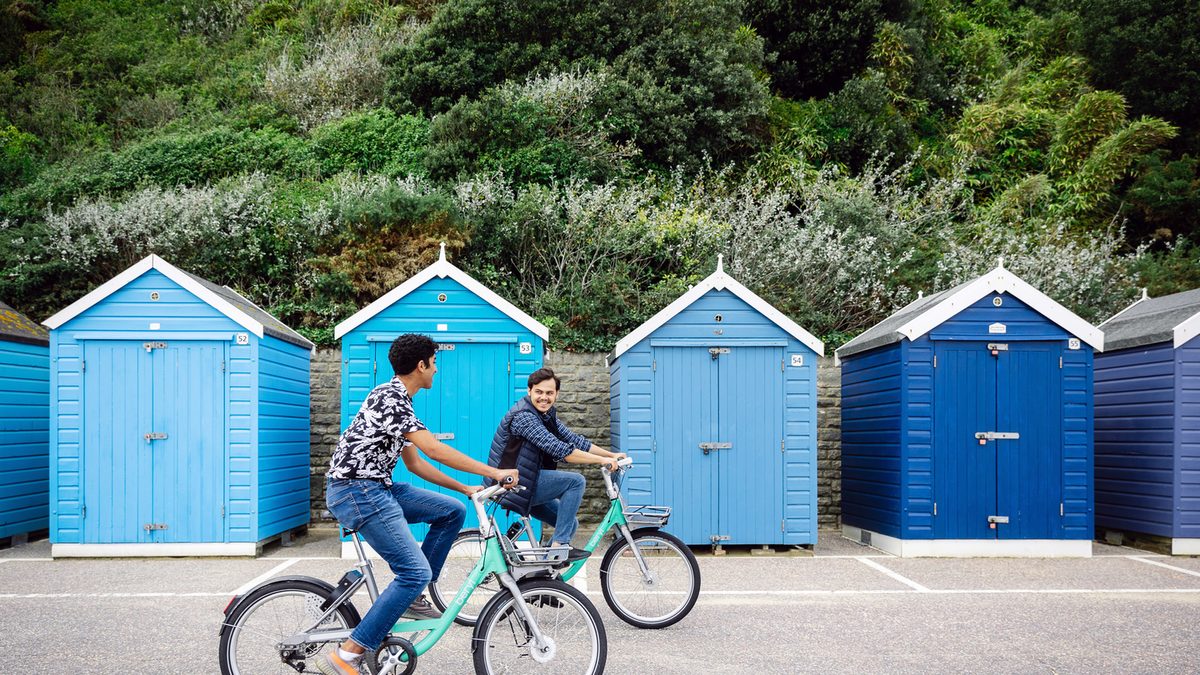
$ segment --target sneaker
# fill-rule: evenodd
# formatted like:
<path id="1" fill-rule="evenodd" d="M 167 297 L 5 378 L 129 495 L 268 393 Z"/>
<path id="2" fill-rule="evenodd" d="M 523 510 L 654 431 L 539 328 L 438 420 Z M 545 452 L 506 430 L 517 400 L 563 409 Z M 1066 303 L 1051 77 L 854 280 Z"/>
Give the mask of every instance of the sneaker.
<path id="1" fill-rule="evenodd" d="M 329 652 L 321 655 L 316 662 L 317 670 L 324 675 L 359 675 L 359 671 L 356 665 L 346 661 L 339 656 L 336 648 Z"/>
<path id="2" fill-rule="evenodd" d="M 432 606 L 424 594 L 416 598 L 403 615 L 404 617 L 416 620 L 435 619 L 441 619 L 442 613 Z"/>
<path id="3" fill-rule="evenodd" d="M 548 549 L 545 559 L 548 561 L 565 561 L 570 562 L 587 558 L 592 554 L 589 551 L 572 547 L 566 544 L 554 544 Z"/>

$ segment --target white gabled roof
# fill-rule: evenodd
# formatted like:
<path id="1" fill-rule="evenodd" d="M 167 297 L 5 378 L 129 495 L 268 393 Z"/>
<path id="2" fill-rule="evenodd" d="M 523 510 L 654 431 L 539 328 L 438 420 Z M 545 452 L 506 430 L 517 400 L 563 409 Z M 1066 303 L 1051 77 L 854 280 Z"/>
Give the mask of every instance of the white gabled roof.
<path id="1" fill-rule="evenodd" d="M 379 298 L 335 327 L 334 339 L 339 339 L 385 309 L 389 307 L 433 278 L 451 278 L 532 332 L 544 341 L 548 341 L 549 329 L 489 289 L 449 262 L 445 256 L 445 244 L 443 243 L 440 250 L 439 260 Z"/>
<path id="2" fill-rule="evenodd" d="M 659 312 L 617 343 L 613 355 L 614 360 L 647 337 L 668 321 L 712 290 L 728 290 L 752 307 L 775 324 L 820 355 L 824 355 L 824 343 L 801 327 L 757 295 L 728 275 L 723 270 L 723 256 L 719 255 L 716 271 Z"/>
<path id="3" fill-rule="evenodd" d="M 156 270 L 198 298 L 260 338 L 264 336 L 264 332 L 311 349 L 313 344 L 272 317 L 245 298 L 230 289 L 220 287 L 180 270 L 156 255 L 151 254 L 43 322 L 49 328 L 56 329 L 90 308 L 152 269 Z"/>
<path id="4" fill-rule="evenodd" d="M 1104 335 L 1100 330 L 998 264 L 996 269 L 962 287 L 898 328 L 897 332 L 911 340 L 915 340 L 981 299 L 993 293 L 1007 293 L 1017 298 L 1054 323 L 1099 351 L 1103 351 Z"/>

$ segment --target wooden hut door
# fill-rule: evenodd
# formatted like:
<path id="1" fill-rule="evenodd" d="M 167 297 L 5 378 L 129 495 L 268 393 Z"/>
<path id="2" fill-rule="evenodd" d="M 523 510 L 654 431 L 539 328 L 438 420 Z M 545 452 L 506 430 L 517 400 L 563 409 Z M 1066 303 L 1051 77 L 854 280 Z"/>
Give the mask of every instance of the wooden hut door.
<path id="1" fill-rule="evenodd" d="M 769 544 L 783 542 L 783 355 L 781 347 L 723 346 L 715 347 L 654 347 L 654 374 L 655 502 L 673 507 L 669 530 L 690 544 Z"/>
<path id="2" fill-rule="evenodd" d="M 413 399 L 415 413 L 431 433 L 447 444 L 479 461 L 486 463 L 496 426 L 512 404 L 513 382 L 511 371 L 514 344 L 506 342 L 448 342 L 439 342 L 437 368 L 432 389 L 418 393 Z M 374 386 L 389 380 L 395 374 L 386 357 L 391 342 L 377 342 L 375 348 L 377 365 Z M 394 479 L 409 482 L 416 486 L 460 498 L 458 494 L 412 475 L 400 461 L 394 472 Z M 439 469 L 465 484 L 478 484 L 481 478 L 438 464 Z M 421 540 L 428 528 L 424 525 L 412 525 L 414 537 Z M 466 527 L 477 527 L 476 517 L 472 509 L 468 509 Z"/>
<path id="3" fill-rule="evenodd" d="M 224 464 L 225 460 L 223 342 L 162 342 L 88 341 L 84 349 L 84 543 L 223 542 Z"/>
<path id="4" fill-rule="evenodd" d="M 1045 342 L 997 342 L 994 350 L 984 343 L 947 341 L 936 346 L 934 436 L 934 495 L 937 511 L 933 535 L 938 538 L 1044 539 L 1061 537 L 1062 453 L 1062 372 L 1059 366 L 1060 344 Z M 995 436 L 978 438 L 981 433 Z"/>

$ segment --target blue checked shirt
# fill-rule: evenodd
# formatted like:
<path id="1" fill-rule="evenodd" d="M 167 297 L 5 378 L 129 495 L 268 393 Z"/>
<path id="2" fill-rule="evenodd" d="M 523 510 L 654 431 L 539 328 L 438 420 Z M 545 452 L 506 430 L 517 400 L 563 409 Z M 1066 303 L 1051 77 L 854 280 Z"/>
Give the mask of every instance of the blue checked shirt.
<path id="1" fill-rule="evenodd" d="M 525 439 L 556 460 L 560 461 L 577 448 L 583 451 L 589 451 L 592 445 L 591 441 L 567 428 L 556 416 L 557 429 L 564 442 L 549 432 L 542 420 L 538 420 L 532 414 L 524 413 L 515 415 L 510 424 L 511 433 Z M 541 415 L 545 420 L 548 415 Z"/>

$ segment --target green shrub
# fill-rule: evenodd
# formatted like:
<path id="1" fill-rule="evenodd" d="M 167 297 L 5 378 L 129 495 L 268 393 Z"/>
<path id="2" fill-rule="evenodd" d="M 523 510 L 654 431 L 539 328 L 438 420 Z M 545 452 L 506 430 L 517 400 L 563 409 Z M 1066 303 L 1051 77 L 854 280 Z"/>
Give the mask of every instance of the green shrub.
<path id="1" fill-rule="evenodd" d="M 382 173 L 389 176 L 420 175 L 424 173 L 424 157 L 430 123 L 423 118 L 410 115 L 399 116 L 387 109 L 380 108 L 352 115 L 315 129 L 312 134 L 312 150 L 319 164 L 321 175 L 329 176 L 346 171 L 365 173 Z"/>

